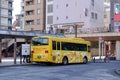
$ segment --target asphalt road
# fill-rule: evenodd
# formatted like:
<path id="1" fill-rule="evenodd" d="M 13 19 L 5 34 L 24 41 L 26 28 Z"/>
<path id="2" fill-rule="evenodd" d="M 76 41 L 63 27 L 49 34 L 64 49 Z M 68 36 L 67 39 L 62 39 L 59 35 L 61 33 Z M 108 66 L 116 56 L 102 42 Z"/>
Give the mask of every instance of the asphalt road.
<path id="1" fill-rule="evenodd" d="M 0 80 L 120 80 L 120 76 L 115 73 L 115 69 L 120 68 L 120 61 L 111 61 L 108 63 L 96 63 L 80 64 L 73 64 L 64 66 L 60 65 L 54 65 L 50 66 L 38 64 L 31 65 L 25 66 L 8 67 L 1 67 L 0 70 Z"/>

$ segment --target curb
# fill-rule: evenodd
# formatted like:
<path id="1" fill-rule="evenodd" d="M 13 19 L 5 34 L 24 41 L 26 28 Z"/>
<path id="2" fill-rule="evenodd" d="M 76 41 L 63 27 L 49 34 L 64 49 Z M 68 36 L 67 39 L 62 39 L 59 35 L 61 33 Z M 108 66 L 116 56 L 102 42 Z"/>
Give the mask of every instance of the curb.
<path id="1" fill-rule="evenodd" d="M 30 64 L 13 64 L 9 65 L 0 65 L 0 67 L 14 67 L 19 66 L 23 66 L 32 65 Z"/>
<path id="2" fill-rule="evenodd" d="M 119 76 L 120 74 L 120 69 L 116 69 L 115 71 Z"/>

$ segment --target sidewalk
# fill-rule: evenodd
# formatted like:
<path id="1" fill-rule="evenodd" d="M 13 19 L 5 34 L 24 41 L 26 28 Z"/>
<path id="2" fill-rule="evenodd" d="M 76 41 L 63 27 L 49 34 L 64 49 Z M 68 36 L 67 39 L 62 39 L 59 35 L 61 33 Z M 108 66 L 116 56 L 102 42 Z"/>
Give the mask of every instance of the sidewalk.
<path id="1" fill-rule="evenodd" d="M 4 67 L 17 66 L 22 66 L 30 64 L 28 63 L 23 63 L 23 61 L 21 65 L 20 63 L 20 59 L 19 56 L 16 60 L 16 64 L 14 64 L 14 58 L 12 57 L 8 57 L 6 58 L 2 58 L 2 62 L 0 63 L 0 67 Z"/>

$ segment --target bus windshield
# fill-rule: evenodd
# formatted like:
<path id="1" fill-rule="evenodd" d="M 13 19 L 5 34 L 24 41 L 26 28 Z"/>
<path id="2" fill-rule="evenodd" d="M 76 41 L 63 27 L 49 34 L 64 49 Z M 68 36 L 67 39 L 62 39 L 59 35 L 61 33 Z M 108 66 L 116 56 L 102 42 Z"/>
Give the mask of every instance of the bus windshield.
<path id="1" fill-rule="evenodd" d="M 32 45 L 37 46 L 44 45 L 48 45 L 48 38 L 33 38 L 32 41 Z"/>

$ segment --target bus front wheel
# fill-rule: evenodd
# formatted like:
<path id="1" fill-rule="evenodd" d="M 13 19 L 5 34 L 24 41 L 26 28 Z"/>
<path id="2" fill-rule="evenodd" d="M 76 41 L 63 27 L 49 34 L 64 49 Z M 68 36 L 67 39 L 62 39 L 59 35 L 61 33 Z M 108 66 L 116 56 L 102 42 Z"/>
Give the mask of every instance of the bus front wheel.
<path id="1" fill-rule="evenodd" d="M 68 60 L 67 57 L 64 57 L 62 61 L 63 66 L 64 65 L 67 65 L 68 64 Z"/>

